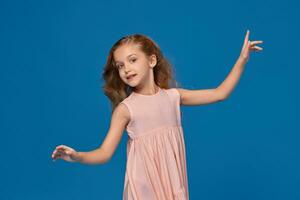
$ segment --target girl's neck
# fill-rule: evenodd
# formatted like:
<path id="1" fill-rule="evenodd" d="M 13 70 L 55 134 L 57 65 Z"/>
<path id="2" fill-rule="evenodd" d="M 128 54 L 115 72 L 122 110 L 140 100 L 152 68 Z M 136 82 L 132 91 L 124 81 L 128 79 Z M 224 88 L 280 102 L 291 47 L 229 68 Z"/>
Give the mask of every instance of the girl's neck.
<path id="1" fill-rule="evenodd" d="M 154 95 L 158 93 L 160 89 L 160 87 L 156 85 L 153 86 L 155 87 L 151 87 L 143 89 L 137 90 L 139 89 L 134 88 L 133 91 L 134 93 L 142 95 L 150 96 Z"/>

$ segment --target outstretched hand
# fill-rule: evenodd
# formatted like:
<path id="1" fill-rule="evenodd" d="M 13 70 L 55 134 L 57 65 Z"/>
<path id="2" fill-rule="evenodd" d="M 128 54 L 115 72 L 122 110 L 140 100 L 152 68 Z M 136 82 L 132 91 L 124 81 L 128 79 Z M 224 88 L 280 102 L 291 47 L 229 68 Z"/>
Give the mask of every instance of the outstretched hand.
<path id="1" fill-rule="evenodd" d="M 76 162 L 78 159 L 78 152 L 77 152 L 72 148 L 65 145 L 60 145 L 56 147 L 52 154 L 52 157 L 53 161 L 54 161 L 59 158 L 69 162 Z"/>
<path id="2" fill-rule="evenodd" d="M 264 48 L 262 48 L 258 46 L 255 45 L 258 44 L 263 43 L 263 41 L 262 40 L 256 41 L 250 41 L 249 38 L 250 31 L 248 30 L 247 29 L 246 35 L 245 37 L 243 46 L 240 54 L 240 58 L 244 59 L 247 62 L 249 58 L 251 50 L 252 51 L 260 51 Z"/>

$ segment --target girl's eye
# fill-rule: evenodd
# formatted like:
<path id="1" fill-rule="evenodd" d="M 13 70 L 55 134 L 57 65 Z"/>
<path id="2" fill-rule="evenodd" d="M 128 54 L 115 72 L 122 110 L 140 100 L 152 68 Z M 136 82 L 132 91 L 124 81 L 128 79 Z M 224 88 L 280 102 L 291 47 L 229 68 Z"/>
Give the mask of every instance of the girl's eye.
<path id="1" fill-rule="evenodd" d="M 117 67 L 119 70 L 122 66 L 123 65 L 117 65 Z"/>
<path id="2" fill-rule="evenodd" d="M 123 65 L 116 65 L 119 70 Z M 130 61 L 134 62 L 138 59 L 133 59 Z"/>

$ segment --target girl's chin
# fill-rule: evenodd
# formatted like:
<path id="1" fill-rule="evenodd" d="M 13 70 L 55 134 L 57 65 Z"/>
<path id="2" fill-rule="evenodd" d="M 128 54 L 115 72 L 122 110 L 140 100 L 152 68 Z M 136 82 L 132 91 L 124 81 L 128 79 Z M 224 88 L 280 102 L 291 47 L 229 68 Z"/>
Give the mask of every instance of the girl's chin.
<path id="1" fill-rule="evenodd" d="M 129 83 L 126 84 L 131 87 L 132 88 L 133 88 L 137 86 L 137 84 Z"/>
<path id="2" fill-rule="evenodd" d="M 139 85 L 139 83 L 135 82 L 127 82 L 126 84 L 132 88 L 133 88 Z"/>

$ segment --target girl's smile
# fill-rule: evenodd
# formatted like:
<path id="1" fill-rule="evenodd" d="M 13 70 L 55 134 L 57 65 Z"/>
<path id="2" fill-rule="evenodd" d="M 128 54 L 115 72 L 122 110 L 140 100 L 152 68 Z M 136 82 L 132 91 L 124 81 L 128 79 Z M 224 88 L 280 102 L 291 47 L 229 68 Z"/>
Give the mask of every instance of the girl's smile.
<path id="1" fill-rule="evenodd" d="M 133 78 L 134 77 L 138 74 L 131 74 L 133 75 L 129 75 L 125 78 L 127 78 L 127 80 L 132 80 Z"/>

